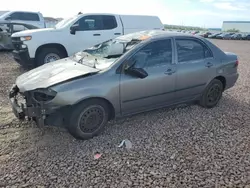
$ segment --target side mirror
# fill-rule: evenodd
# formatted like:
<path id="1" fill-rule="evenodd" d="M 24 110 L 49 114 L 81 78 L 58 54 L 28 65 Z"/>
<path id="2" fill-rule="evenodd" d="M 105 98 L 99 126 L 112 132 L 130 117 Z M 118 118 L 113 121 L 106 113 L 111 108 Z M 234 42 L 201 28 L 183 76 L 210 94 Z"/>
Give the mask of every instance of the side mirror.
<path id="1" fill-rule="evenodd" d="M 137 68 L 131 67 L 127 69 L 126 68 L 125 72 L 130 75 L 136 77 L 143 79 L 144 78 L 148 76 L 148 73 L 142 68 Z"/>
<path id="2" fill-rule="evenodd" d="M 74 25 L 70 27 L 70 33 L 74 35 L 75 35 L 76 31 L 79 29 L 79 25 Z"/>
<path id="3" fill-rule="evenodd" d="M 11 16 L 8 16 L 4 19 L 7 20 L 11 20 Z"/>

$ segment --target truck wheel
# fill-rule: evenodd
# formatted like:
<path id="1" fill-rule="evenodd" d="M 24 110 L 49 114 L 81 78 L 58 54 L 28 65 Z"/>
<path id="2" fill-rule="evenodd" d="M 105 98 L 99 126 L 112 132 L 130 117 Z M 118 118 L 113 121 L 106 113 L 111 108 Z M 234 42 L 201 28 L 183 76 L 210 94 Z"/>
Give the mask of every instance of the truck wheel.
<path id="1" fill-rule="evenodd" d="M 223 85 L 221 81 L 217 79 L 215 79 L 211 81 L 204 91 L 200 100 L 199 103 L 202 107 L 207 108 L 211 108 L 215 107 L 221 98 L 222 97 L 223 89 Z"/>
<path id="2" fill-rule="evenodd" d="M 41 66 L 41 65 L 55 61 L 66 57 L 66 54 L 60 50 L 55 48 L 44 48 L 38 53 L 36 61 L 37 66 Z"/>
<path id="3" fill-rule="evenodd" d="M 86 140 L 98 135 L 103 129 L 106 124 L 107 124 L 110 111 L 107 103 L 104 101 L 96 99 L 92 99 L 94 100 L 89 100 L 79 104 L 74 107 L 73 111 L 70 116 L 69 121 L 69 125 L 67 125 L 67 127 L 69 131 L 75 138 L 80 139 Z"/>

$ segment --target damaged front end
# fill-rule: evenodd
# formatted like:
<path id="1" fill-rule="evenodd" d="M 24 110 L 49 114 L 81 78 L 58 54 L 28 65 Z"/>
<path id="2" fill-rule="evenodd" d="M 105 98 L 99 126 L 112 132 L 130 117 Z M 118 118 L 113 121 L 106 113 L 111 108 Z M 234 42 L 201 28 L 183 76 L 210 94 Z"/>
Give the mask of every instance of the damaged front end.
<path id="1" fill-rule="evenodd" d="M 39 127 L 43 127 L 44 125 L 48 125 L 53 124 L 57 125 L 58 121 L 62 121 L 63 115 L 60 106 L 53 105 L 51 102 L 53 100 L 57 93 L 53 90 L 49 88 L 41 89 L 36 89 L 32 91 L 26 91 L 22 93 L 19 90 L 18 86 L 14 85 L 11 89 L 9 93 L 9 97 L 13 112 L 18 119 L 21 120 L 34 120 L 38 126 Z M 60 125 L 63 122 L 59 122 Z"/>

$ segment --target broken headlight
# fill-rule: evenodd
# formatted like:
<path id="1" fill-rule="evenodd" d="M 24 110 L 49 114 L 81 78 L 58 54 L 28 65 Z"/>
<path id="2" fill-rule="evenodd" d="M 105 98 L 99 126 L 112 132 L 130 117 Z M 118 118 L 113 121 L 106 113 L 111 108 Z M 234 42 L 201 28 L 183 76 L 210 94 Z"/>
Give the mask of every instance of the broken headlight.
<path id="1" fill-rule="evenodd" d="M 57 92 L 49 88 L 45 89 L 37 89 L 33 91 L 33 97 L 35 101 L 40 102 L 47 102 L 52 100 L 56 96 Z"/>

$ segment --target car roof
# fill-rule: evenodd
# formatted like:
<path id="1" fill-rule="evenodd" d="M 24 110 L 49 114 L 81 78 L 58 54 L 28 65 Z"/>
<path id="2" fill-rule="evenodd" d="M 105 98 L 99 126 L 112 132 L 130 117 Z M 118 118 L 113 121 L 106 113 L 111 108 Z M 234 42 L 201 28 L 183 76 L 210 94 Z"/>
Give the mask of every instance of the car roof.
<path id="1" fill-rule="evenodd" d="M 159 38 L 174 37 L 178 36 L 185 37 L 200 38 L 202 37 L 192 35 L 190 34 L 183 33 L 172 31 L 154 30 L 148 30 L 144 31 L 141 31 L 124 35 L 116 38 L 119 40 L 123 40 L 127 41 L 132 40 L 139 40 L 154 39 Z"/>

